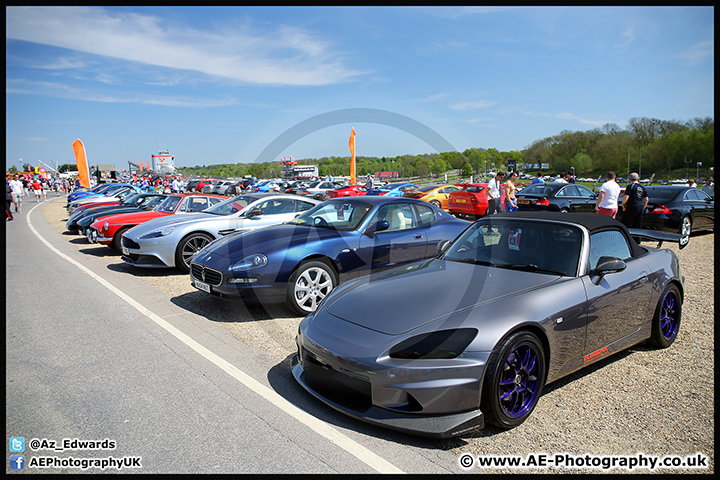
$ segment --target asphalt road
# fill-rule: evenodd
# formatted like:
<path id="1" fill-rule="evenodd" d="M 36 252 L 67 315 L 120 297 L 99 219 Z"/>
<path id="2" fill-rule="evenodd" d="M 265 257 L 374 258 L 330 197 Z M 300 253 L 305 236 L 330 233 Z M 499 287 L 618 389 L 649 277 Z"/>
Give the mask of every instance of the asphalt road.
<path id="1" fill-rule="evenodd" d="M 241 343 L 226 327 L 175 304 L 172 296 L 98 256 L 89 255 L 52 227 L 40 211 L 51 206 L 30 201 L 6 228 L 6 434 L 8 439 L 21 436 L 26 440 L 25 459 L 28 471 L 33 457 L 81 458 L 140 457 L 141 468 L 127 471 L 149 473 L 303 473 L 450 472 L 458 470 L 456 455 L 449 453 L 439 459 L 436 452 L 408 451 L 403 441 L 371 436 L 347 427 L 348 420 L 330 413 L 296 385 L 285 363 L 261 349 Z M 31 439 L 54 441 L 61 446 L 63 439 L 110 440 L 117 444 L 114 450 L 30 450 Z M 48 473 L 82 471 L 63 467 L 43 470 Z"/>
<path id="2" fill-rule="evenodd" d="M 64 198 L 52 198 L 46 203 L 27 202 L 15 221 L 6 224 L 6 436 L 39 439 L 113 440 L 114 450 L 24 451 L 26 463 L 42 456 L 67 458 L 141 457 L 141 468 L 127 471 L 146 473 L 446 473 L 595 472 L 599 470 L 563 468 L 460 468 L 462 455 L 522 455 L 569 452 L 576 455 L 691 455 L 697 452 L 710 457 L 710 468 L 690 471 L 712 474 L 714 451 L 714 379 L 700 370 L 714 363 L 713 233 L 694 236 L 689 246 L 679 253 L 682 265 L 709 274 L 710 282 L 693 273 L 688 282 L 683 322 L 678 340 L 669 350 L 659 351 L 638 346 L 548 386 L 530 420 L 508 432 L 490 427 L 460 438 L 441 441 L 406 435 L 364 424 L 333 411 L 304 392 L 289 372 L 299 318 L 282 306 L 255 307 L 217 299 L 191 288 L 188 276 L 173 270 L 144 270 L 126 266 L 115 251 L 64 231 Z M 48 473 L 82 471 L 61 466 L 43 470 Z"/>

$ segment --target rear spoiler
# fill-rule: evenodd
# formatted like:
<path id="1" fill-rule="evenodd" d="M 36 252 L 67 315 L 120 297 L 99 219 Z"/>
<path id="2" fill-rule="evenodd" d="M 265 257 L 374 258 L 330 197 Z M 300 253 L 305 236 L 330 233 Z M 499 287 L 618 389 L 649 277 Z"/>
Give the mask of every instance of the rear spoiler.
<path id="1" fill-rule="evenodd" d="M 679 244 L 679 249 L 683 249 L 689 242 L 689 235 L 683 235 L 669 232 L 645 229 L 636 229 L 630 228 L 628 230 L 631 236 L 642 240 L 659 241 L 657 248 L 661 248 L 663 241 L 676 242 Z"/>

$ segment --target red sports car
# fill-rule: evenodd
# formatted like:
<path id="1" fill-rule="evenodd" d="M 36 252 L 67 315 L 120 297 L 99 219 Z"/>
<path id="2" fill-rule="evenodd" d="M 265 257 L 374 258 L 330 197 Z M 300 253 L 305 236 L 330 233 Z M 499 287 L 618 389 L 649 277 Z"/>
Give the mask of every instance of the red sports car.
<path id="1" fill-rule="evenodd" d="M 168 215 L 197 212 L 201 211 L 227 198 L 219 195 L 194 193 L 196 194 L 177 194 L 169 195 L 155 210 L 118 214 L 100 218 L 88 227 L 86 231 L 86 236 L 91 243 L 99 243 L 120 250 L 121 237 L 124 232 L 137 225 L 153 219 Z"/>
<path id="2" fill-rule="evenodd" d="M 448 211 L 457 217 L 475 219 L 485 215 L 488 207 L 488 198 L 486 192 L 488 188 L 488 183 L 475 183 L 471 184 L 455 184 L 463 188 L 459 191 L 450 193 L 448 204 Z M 505 197 L 503 192 L 501 199 L 503 205 Z"/>
<path id="3" fill-rule="evenodd" d="M 352 196 L 364 196 L 367 190 L 364 185 L 351 185 L 339 187 L 333 190 L 326 191 L 324 196 L 324 200 L 331 198 L 343 197 Z"/>

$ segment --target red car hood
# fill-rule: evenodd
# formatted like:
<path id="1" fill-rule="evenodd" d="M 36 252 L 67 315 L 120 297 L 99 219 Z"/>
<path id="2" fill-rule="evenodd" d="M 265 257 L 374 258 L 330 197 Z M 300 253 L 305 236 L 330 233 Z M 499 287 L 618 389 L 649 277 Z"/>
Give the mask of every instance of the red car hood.
<path id="1" fill-rule="evenodd" d="M 141 212 L 137 212 L 120 214 L 102 217 L 94 222 L 91 226 L 100 231 L 105 223 L 106 222 L 110 225 L 136 225 L 140 223 L 143 223 L 152 219 L 170 215 L 173 213 L 160 212 L 158 211 L 143 211 Z"/>

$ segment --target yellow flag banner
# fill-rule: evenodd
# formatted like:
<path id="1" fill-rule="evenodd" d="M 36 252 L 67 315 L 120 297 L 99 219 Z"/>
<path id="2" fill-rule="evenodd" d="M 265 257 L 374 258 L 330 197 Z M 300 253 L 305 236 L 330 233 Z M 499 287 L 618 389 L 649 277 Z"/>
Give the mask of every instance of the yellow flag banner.
<path id="1" fill-rule="evenodd" d="M 355 186 L 356 182 L 356 166 L 355 143 L 355 137 L 356 133 L 353 126 L 351 131 L 351 135 L 349 141 L 349 147 L 351 154 L 350 179 L 350 184 Z"/>
<path id="2" fill-rule="evenodd" d="M 86 188 L 90 188 L 89 166 L 88 165 L 84 146 L 82 142 L 78 139 L 72 143 L 75 156 L 79 174 L 79 179 L 81 186 Z"/>

